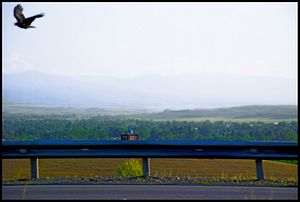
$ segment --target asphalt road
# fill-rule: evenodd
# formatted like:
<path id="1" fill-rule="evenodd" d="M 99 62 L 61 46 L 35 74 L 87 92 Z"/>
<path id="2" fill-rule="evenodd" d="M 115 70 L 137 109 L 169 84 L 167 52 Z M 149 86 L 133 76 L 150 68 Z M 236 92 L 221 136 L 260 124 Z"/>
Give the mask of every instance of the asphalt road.
<path id="1" fill-rule="evenodd" d="M 3 186 L 2 184 L 2 199 L 74 199 L 72 200 L 81 199 L 121 199 L 125 200 L 130 199 L 225 199 L 294 199 L 298 199 L 298 188 L 268 187 L 248 187 L 226 186 L 199 186 L 191 185 L 193 186 L 183 185 L 11 185 Z"/>

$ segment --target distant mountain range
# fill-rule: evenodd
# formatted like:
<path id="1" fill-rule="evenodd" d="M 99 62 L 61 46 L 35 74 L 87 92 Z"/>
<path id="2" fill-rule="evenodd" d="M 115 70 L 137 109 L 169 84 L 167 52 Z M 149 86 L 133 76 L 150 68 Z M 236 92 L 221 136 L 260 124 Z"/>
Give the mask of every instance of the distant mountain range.
<path id="1" fill-rule="evenodd" d="M 167 76 L 149 75 L 132 78 L 123 79 L 114 77 L 102 76 L 64 76 L 30 71 L 26 72 L 13 74 L 2 74 L 2 102 L 12 104 L 32 106 L 61 107 L 95 107 L 105 109 L 122 108 L 149 109 L 159 111 L 167 109 L 175 110 L 186 109 L 228 107 L 247 105 L 297 105 L 297 80 L 280 78 L 242 76 L 217 73 L 207 73 L 192 75 Z"/>

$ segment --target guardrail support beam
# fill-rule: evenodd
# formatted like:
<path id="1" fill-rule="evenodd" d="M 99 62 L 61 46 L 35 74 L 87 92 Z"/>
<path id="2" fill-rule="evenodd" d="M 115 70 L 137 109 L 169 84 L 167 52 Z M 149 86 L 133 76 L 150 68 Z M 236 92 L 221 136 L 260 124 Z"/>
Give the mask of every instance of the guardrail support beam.
<path id="1" fill-rule="evenodd" d="M 260 159 L 256 159 L 256 167 L 257 179 L 259 180 L 263 180 L 264 179 L 263 168 L 262 160 Z"/>
<path id="2" fill-rule="evenodd" d="M 31 163 L 31 179 L 35 179 L 39 178 L 39 160 L 36 158 L 32 158 L 30 159 Z"/>
<path id="3" fill-rule="evenodd" d="M 148 158 L 143 158 L 142 161 L 143 174 L 143 178 L 144 177 L 146 178 L 150 176 L 150 159 Z"/>

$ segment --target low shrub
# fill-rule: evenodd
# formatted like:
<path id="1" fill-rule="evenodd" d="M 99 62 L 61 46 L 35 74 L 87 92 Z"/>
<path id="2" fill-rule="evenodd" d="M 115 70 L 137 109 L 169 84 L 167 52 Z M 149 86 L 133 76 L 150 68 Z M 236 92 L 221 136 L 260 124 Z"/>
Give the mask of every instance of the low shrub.
<path id="1" fill-rule="evenodd" d="M 120 177 L 139 177 L 143 175 L 143 173 L 142 166 L 140 161 L 136 159 L 132 159 L 124 161 L 124 163 L 118 166 L 117 171 L 117 175 Z"/>

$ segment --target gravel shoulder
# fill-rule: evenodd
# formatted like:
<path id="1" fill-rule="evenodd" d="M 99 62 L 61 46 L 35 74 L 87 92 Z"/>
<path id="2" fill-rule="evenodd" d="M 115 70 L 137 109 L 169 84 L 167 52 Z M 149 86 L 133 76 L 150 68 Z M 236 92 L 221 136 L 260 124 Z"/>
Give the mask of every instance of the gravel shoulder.
<path id="1" fill-rule="evenodd" d="M 121 178 L 117 177 L 76 177 L 54 178 L 41 178 L 33 180 L 28 179 L 8 180 L 3 180 L 1 185 L 14 185 L 18 184 L 22 185 L 27 184 L 145 184 L 178 185 L 226 185 L 251 186 L 258 186 L 293 187 L 298 187 L 298 181 L 278 180 L 264 180 L 260 181 L 256 180 L 241 180 L 225 179 L 205 178 L 193 177 L 161 176 L 152 176 L 147 178 L 139 177 L 125 177 Z"/>

